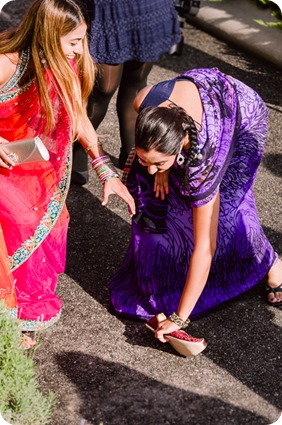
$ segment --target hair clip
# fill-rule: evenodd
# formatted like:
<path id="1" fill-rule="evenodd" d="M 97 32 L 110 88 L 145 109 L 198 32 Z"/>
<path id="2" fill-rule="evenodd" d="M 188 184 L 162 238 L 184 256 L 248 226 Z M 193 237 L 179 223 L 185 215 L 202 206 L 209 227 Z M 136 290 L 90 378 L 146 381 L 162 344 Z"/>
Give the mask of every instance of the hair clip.
<path id="1" fill-rule="evenodd" d="M 201 150 L 199 146 L 197 146 L 197 151 L 195 155 L 195 159 L 202 160 L 203 158 L 203 154 L 202 156 Z"/>

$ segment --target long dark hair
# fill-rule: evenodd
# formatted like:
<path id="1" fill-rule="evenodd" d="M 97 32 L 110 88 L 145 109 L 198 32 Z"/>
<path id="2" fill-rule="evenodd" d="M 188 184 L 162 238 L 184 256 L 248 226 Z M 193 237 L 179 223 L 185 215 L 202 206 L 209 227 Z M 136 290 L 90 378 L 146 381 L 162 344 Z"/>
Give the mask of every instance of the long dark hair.
<path id="1" fill-rule="evenodd" d="M 168 155 L 176 155 L 179 151 L 182 142 L 184 138 L 188 133 L 190 145 L 190 151 L 188 161 L 191 162 L 197 153 L 197 129 L 194 121 L 186 112 L 183 108 L 175 105 L 171 105 L 168 107 L 149 107 L 142 109 L 137 118 L 135 136 L 135 146 L 146 151 L 147 152 L 154 149 L 158 152 Z"/>

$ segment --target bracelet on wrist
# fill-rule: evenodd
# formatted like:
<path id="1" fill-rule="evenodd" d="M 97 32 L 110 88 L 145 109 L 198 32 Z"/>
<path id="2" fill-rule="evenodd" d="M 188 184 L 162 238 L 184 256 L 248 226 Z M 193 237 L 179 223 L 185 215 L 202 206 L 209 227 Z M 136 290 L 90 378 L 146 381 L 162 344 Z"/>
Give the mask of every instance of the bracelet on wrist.
<path id="1" fill-rule="evenodd" d="M 92 144 L 90 145 L 85 148 L 84 149 L 87 154 L 91 149 L 92 149 L 94 145 Z"/>
<path id="2" fill-rule="evenodd" d="M 87 154 L 94 146 L 94 144 L 91 144 L 89 145 L 85 148 L 84 149 Z M 100 139 L 98 137 L 97 140 L 97 145 L 102 147 L 103 149 L 103 145 Z"/>
<path id="3" fill-rule="evenodd" d="M 191 321 L 187 318 L 188 319 L 184 320 L 176 314 L 178 313 L 173 312 L 170 316 L 169 319 L 174 323 L 180 327 L 180 329 L 184 329 L 187 328 L 190 322 Z"/>
<path id="4" fill-rule="evenodd" d="M 115 168 L 108 155 L 104 155 L 102 156 L 94 159 L 91 163 L 92 167 L 95 171 L 101 183 L 105 183 L 107 181 L 112 178 L 118 177 L 118 173 L 116 172 Z"/>

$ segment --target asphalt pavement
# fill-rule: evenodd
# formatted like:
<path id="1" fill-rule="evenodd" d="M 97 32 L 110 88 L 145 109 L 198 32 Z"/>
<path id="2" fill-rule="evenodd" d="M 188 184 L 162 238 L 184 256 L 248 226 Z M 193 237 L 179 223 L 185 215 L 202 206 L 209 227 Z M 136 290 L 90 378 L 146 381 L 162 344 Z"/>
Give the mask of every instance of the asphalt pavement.
<path id="1" fill-rule="evenodd" d="M 282 29 L 275 28 L 274 24 L 279 22 L 278 18 L 273 16 L 273 9 L 260 6 L 258 0 L 234 0 L 212 1 L 202 0 L 199 12 L 195 17 L 189 17 L 188 22 L 242 50 L 253 56 L 257 57 L 264 61 L 266 61 L 278 68 L 282 70 Z M 279 2 L 281 7 L 281 1 Z"/>
<path id="2" fill-rule="evenodd" d="M 107 207 L 101 207 L 101 186 L 92 172 L 90 182 L 83 187 L 71 186 L 67 203 L 70 215 L 66 272 L 59 278 L 58 295 L 62 298 L 64 307 L 61 320 L 40 336 L 41 345 L 35 354 L 39 382 L 43 391 L 56 391 L 58 402 L 50 425 L 267 425 L 275 423 L 281 415 L 281 341 L 282 311 L 266 305 L 262 284 L 215 313 L 191 324 L 189 331 L 194 336 L 206 338 L 209 347 L 201 354 L 193 359 L 182 358 L 168 345 L 159 343 L 142 323 L 118 318 L 110 312 L 107 285 L 112 275 L 118 268 L 123 258 L 130 234 L 130 221 L 126 205 L 116 197 L 112 197 Z M 188 69 L 215 66 L 241 80 L 259 92 L 269 107 L 269 136 L 263 160 L 254 186 L 258 210 L 266 234 L 281 258 L 282 254 L 282 224 L 281 220 L 282 202 L 282 136 L 281 125 L 282 103 L 281 70 L 269 60 L 236 44 L 233 37 L 231 42 L 201 29 L 206 8 L 227 12 L 229 5 L 236 3 L 238 8 L 236 17 L 241 11 L 241 1 L 225 0 L 221 2 L 206 2 L 199 15 L 184 26 L 184 49 L 181 57 L 164 55 L 149 75 L 149 84 L 171 78 Z M 116 162 L 120 145 L 114 97 L 105 119 L 98 130 L 104 137 L 106 149 Z M 0 18 L 0 28 L 18 18 L 27 3 L 17 0 L 8 4 Z M 260 31 L 267 31 L 263 37 L 272 45 L 273 39 L 265 26 Z M 249 17 L 257 7 L 252 0 L 245 0 L 249 5 Z"/>

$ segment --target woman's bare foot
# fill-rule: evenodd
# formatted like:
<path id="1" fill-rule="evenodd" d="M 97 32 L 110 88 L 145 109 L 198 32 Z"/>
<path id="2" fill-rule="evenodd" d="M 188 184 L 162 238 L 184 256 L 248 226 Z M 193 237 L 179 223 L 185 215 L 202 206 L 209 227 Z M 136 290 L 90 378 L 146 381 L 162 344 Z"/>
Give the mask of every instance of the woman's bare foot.
<path id="1" fill-rule="evenodd" d="M 282 305 L 282 261 L 279 259 L 270 269 L 268 273 L 267 293 L 267 297 L 268 303 L 275 306 L 279 306 Z M 277 289 L 274 291 L 270 290 L 272 289 Z"/>
<path id="2" fill-rule="evenodd" d="M 29 335 L 25 334 L 23 334 L 21 338 L 21 340 L 20 347 L 26 350 L 31 348 L 32 347 L 36 344 L 36 341 L 32 339 Z"/>

